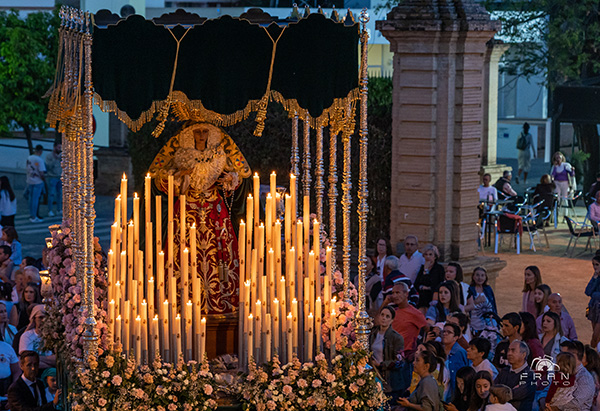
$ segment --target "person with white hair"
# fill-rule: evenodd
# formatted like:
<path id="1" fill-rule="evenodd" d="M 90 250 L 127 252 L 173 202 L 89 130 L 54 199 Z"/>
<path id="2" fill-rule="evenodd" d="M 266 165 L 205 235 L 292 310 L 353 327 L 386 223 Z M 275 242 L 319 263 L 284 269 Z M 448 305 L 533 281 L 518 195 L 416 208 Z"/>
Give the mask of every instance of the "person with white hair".
<path id="1" fill-rule="evenodd" d="M 19 355 L 24 351 L 36 351 L 40 356 L 40 368 L 42 369 L 54 367 L 56 366 L 56 357 L 51 351 L 43 350 L 43 340 L 41 334 L 41 328 L 43 323 L 46 318 L 46 313 L 44 305 L 39 304 L 34 306 L 31 311 L 29 324 L 26 330 L 22 335 L 19 342 Z"/>
<path id="2" fill-rule="evenodd" d="M 418 250 L 418 238 L 412 234 L 405 237 L 404 243 L 405 253 L 400 257 L 398 269 L 406 276 L 410 279 L 412 284 L 414 284 L 416 277 L 425 261 L 422 254 Z"/>

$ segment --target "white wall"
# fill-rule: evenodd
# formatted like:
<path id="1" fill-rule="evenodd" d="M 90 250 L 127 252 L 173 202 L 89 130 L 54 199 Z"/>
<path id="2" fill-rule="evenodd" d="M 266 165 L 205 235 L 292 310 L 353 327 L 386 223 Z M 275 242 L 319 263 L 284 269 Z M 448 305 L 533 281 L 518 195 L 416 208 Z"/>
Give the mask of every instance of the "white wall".
<path id="1" fill-rule="evenodd" d="M 511 124 L 498 122 L 497 154 L 497 158 L 517 158 L 518 154 L 516 147 L 517 140 L 522 129 L 522 124 Z M 531 125 L 530 132 L 533 138 L 534 151 L 537 151 L 538 134 L 539 130 L 538 126 Z"/>

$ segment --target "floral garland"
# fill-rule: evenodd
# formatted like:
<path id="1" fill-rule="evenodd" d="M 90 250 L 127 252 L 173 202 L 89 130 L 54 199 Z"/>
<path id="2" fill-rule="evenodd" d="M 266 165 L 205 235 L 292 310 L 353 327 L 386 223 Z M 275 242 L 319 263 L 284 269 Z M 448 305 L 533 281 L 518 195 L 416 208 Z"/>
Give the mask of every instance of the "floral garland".
<path id="1" fill-rule="evenodd" d="M 319 354 L 314 361 L 302 364 L 296 357 L 291 363 L 281 366 L 277 357 L 267 365 L 260 367 L 251 362 L 249 373 L 245 378 L 241 386 L 243 395 L 242 403 L 245 410 L 287 410 L 291 411 L 311 409 L 318 410 L 369 410 L 379 408 L 387 401 L 381 383 L 367 365 L 368 352 L 355 345 L 352 350 L 346 349 L 344 353 L 336 356 L 329 365 L 324 354 Z"/>
<path id="2" fill-rule="evenodd" d="M 64 222 L 59 229 L 52 232 L 52 248 L 48 251 L 49 271 L 51 278 L 53 294 L 46 306 L 48 318 L 41 329 L 46 348 L 58 353 L 64 353 L 64 359 L 71 362 L 71 356 L 78 360 L 82 359 L 84 354 L 84 323 L 88 313 L 83 300 L 83 284 L 78 280 L 74 260 L 73 233 L 68 222 Z M 108 347 L 108 330 L 106 324 L 106 300 L 107 290 L 106 267 L 106 259 L 99 244 L 98 238 L 94 238 L 94 247 L 95 263 L 94 267 L 96 333 L 98 337 L 99 354 L 103 353 Z"/>

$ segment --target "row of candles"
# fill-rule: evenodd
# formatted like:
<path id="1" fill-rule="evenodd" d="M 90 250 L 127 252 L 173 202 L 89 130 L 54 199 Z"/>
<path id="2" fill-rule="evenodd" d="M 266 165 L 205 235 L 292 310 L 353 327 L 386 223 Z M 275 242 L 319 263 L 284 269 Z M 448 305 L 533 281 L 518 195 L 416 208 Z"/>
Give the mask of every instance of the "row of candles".
<path id="1" fill-rule="evenodd" d="M 313 360 L 315 353 L 323 351 L 322 324 L 323 312 L 331 309 L 331 290 L 333 266 L 332 249 L 327 247 L 325 275 L 321 275 L 320 224 L 316 219 L 312 221 L 312 248 L 311 241 L 310 196 L 303 196 L 303 219 L 297 219 L 296 176 L 290 175 L 290 195 L 285 195 L 284 244 L 282 248 L 282 223 L 277 217 L 278 192 L 276 194 L 276 173 L 270 175 L 270 189 L 266 196 L 264 222 L 260 221 L 259 212 L 260 179 L 257 173 L 253 178 L 253 193 L 246 199 L 246 220 L 239 223 L 239 241 L 240 277 L 241 281 L 239 326 L 240 332 L 239 353 L 242 364 L 247 364 L 251 355 L 257 363 L 271 361 L 273 353 L 290 362 L 294 355 L 305 361 Z M 333 352 L 335 354 L 335 337 L 336 321 L 335 310 L 331 310 L 330 326 Z M 285 256 L 285 272 L 283 265 Z"/>
<path id="2" fill-rule="evenodd" d="M 285 196 L 284 236 L 281 223 L 277 216 L 278 202 L 282 200 L 276 190 L 276 173 L 270 174 L 270 189 L 266 197 L 264 221 L 260 221 L 260 177 L 255 173 L 253 177 L 253 193 L 248 196 L 246 204 L 246 221 L 241 221 L 238 240 L 240 269 L 239 343 L 241 363 L 246 365 L 251 355 L 257 362 L 269 361 L 274 353 L 290 361 L 294 355 L 310 361 L 316 351 L 323 351 L 321 324 L 324 310 L 330 312 L 331 348 L 334 356 L 336 319 L 331 290 L 333 265 L 331 248 L 326 249 L 326 273 L 321 276 L 320 223 L 313 219 L 311 249 L 310 197 L 303 196 L 303 219 L 297 219 L 296 176 L 290 175 L 290 194 Z M 163 359 L 174 361 L 182 354 L 186 360 L 203 359 L 206 342 L 206 318 L 202 317 L 203 283 L 197 271 L 196 227 L 179 224 L 180 234 L 180 239 L 179 251 L 174 248 L 174 184 L 172 175 L 168 177 L 167 262 L 162 243 L 162 195 L 155 196 L 156 227 L 152 223 L 151 178 L 148 174 L 145 179 L 145 250 L 140 250 L 140 199 L 135 192 L 133 200 L 132 220 L 127 224 L 127 177 L 122 175 L 120 194 L 115 200 L 114 223 L 111 228 L 111 248 L 108 254 L 108 325 L 115 344 L 121 344 L 125 353 L 134 357 L 140 363 L 151 361 L 155 352 L 160 353 Z M 179 195 L 179 222 L 186 221 L 186 197 Z M 174 254 L 178 251 L 180 257 L 180 272 L 179 291 L 174 269 Z"/>
<path id="3" fill-rule="evenodd" d="M 197 273 L 196 225 L 189 226 L 189 245 L 185 241 L 188 228 L 180 224 L 180 273 L 179 289 L 174 270 L 174 188 L 172 175 L 168 179 L 168 199 L 167 256 L 166 267 L 162 241 L 162 195 L 155 196 L 156 230 L 153 230 L 151 199 L 151 178 L 148 174 L 145 179 L 145 251 L 139 250 L 140 222 L 140 198 L 134 192 L 132 218 L 127 225 L 127 178 L 123 174 L 119 196 L 115 200 L 114 223 L 111 227 L 111 247 L 108 254 L 108 327 L 114 344 L 121 344 L 125 354 L 130 355 L 139 363 L 151 361 L 157 351 L 166 361 L 176 361 L 182 355 L 188 360 L 204 358 L 206 343 L 206 318 L 202 316 L 202 305 L 203 285 Z M 180 210 L 180 221 L 186 221 L 186 198 L 182 194 L 179 198 Z"/>

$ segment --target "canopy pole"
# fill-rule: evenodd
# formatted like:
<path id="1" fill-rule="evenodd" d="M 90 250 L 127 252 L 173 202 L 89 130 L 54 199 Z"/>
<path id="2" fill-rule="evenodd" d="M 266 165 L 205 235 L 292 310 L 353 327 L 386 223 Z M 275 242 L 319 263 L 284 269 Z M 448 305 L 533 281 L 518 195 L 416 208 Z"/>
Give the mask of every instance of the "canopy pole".
<path id="1" fill-rule="evenodd" d="M 316 200 L 316 210 L 317 220 L 322 223 L 323 221 L 323 209 L 324 187 L 325 189 L 323 175 L 324 177 L 323 158 L 323 126 L 319 124 L 316 130 L 316 165 L 315 174 L 316 182 L 315 186 Z M 319 255 L 315 257 L 319 260 Z"/>
<path id="2" fill-rule="evenodd" d="M 362 11 L 359 18 L 362 27 L 361 34 L 361 60 L 360 83 L 360 115 L 359 138 L 359 186 L 358 193 L 359 203 L 358 207 L 359 221 L 359 248 L 358 252 L 359 258 L 359 288 L 358 292 L 359 300 L 358 312 L 356 318 L 356 329 L 357 339 L 367 351 L 369 346 L 368 342 L 371 325 L 371 320 L 366 311 L 366 294 L 365 290 L 366 276 L 366 254 L 367 232 L 367 216 L 369 210 L 367 200 L 368 197 L 367 166 L 368 130 L 367 115 L 368 85 L 368 74 L 367 70 L 368 62 L 368 42 L 369 36 L 366 26 L 370 19 L 365 7 Z"/>
<path id="3" fill-rule="evenodd" d="M 94 206 L 95 200 L 93 170 L 93 130 L 92 126 L 93 110 L 92 74 L 91 56 L 92 36 L 90 31 L 91 23 L 91 17 L 89 12 L 85 12 L 85 28 L 84 41 L 85 61 L 84 72 L 85 76 L 84 85 L 83 126 L 84 135 L 83 142 L 84 178 L 85 214 L 84 242 L 85 250 L 85 306 L 87 310 L 87 315 L 85 321 L 85 327 L 84 340 L 87 346 L 85 360 L 88 365 L 97 358 L 98 351 L 98 335 L 96 329 L 95 310 L 95 292 L 94 269 L 95 262 L 94 255 L 94 229 L 95 211 Z"/>
<path id="4" fill-rule="evenodd" d="M 329 162 L 329 174 L 328 178 L 329 188 L 328 194 L 329 204 L 329 237 L 332 253 L 335 260 L 336 252 L 336 222 L 337 200 L 338 193 L 337 188 L 338 177 L 337 174 L 337 132 L 330 127 Z"/>
<path id="5" fill-rule="evenodd" d="M 342 134 L 343 149 L 342 196 L 341 202 L 342 206 L 343 232 L 343 247 L 342 245 L 343 254 L 342 258 L 343 264 L 343 275 L 344 283 L 343 292 L 345 301 L 350 302 L 349 296 L 350 274 L 351 250 L 351 238 L 350 224 L 352 199 L 351 194 L 352 187 L 351 174 L 351 140 L 354 122 L 352 120 L 353 106 L 351 102 L 348 102 L 347 108 L 347 116 L 348 120 Z"/>

